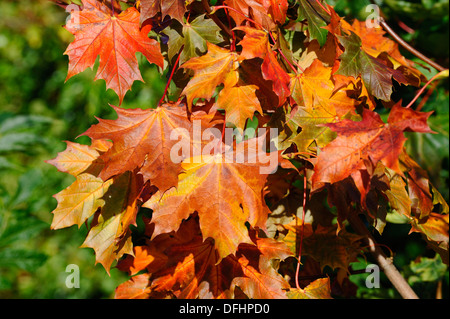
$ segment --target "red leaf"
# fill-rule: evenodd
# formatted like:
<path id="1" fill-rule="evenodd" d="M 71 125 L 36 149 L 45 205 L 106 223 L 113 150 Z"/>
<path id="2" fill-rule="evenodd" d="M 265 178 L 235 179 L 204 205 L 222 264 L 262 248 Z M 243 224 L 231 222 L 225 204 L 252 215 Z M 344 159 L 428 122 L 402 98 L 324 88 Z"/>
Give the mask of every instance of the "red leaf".
<path id="1" fill-rule="evenodd" d="M 278 95 L 279 101 L 279 106 L 283 104 L 290 95 L 289 85 L 290 81 L 290 77 L 283 68 L 279 64 L 275 53 L 269 50 L 265 57 L 261 68 L 264 79 L 272 81 L 273 87 L 274 92 Z"/>
<path id="2" fill-rule="evenodd" d="M 69 56 L 69 68 L 66 80 L 90 67 L 92 68 L 99 55 L 100 61 L 95 80 L 103 78 L 106 82 L 106 87 L 114 90 L 118 95 L 121 102 L 135 80 L 143 81 L 138 67 L 138 63 L 135 54 L 140 51 L 150 63 L 154 63 L 162 68 L 164 59 L 160 51 L 160 46 L 158 42 L 147 37 L 150 27 L 139 28 L 139 13 L 135 8 L 131 7 L 118 15 L 113 15 L 107 6 L 97 1 L 91 0 L 83 0 L 83 10 L 73 12 L 66 29 L 75 35 L 75 39 L 68 47 L 65 53 Z"/>
<path id="3" fill-rule="evenodd" d="M 322 183 L 334 183 L 343 180 L 358 170 L 365 170 L 364 160 L 368 160 L 374 163 L 380 161 L 387 167 L 392 169 L 401 175 L 403 174 L 399 167 L 399 163 L 398 158 L 403 150 L 403 145 L 406 140 L 403 134 L 404 131 L 431 132 L 426 122 L 427 119 L 431 113 L 423 113 L 401 107 L 400 102 L 392 108 L 387 124 L 385 124 L 377 113 L 364 109 L 362 114 L 363 118 L 359 123 L 351 120 L 344 120 L 340 122 L 325 124 L 338 134 L 338 137 L 326 146 L 319 155 L 314 170 L 314 174 L 312 178 L 313 189 L 317 189 Z"/>

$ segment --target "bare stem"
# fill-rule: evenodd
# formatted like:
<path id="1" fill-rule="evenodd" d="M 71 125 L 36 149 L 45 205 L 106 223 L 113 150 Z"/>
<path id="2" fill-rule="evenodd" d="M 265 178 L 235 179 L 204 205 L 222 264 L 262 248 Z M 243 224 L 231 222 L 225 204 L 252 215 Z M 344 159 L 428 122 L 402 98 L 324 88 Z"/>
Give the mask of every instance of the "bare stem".
<path id="1" fill-rule="evenodd" d="M 404 299 L 419 299 L 415 292 L 414 292 L 405 279 L 396 268 L 393 264 L 392 260 L 386 257 L 384 253 L 380 247 L 375 241 L 372 235 L 358 216 L 351 213 L 348 218 L 349 221 L 354 230 L 361 235 L 365 236 L 368 243 L 369 250 L 370 252 L 395 288 Z"/>

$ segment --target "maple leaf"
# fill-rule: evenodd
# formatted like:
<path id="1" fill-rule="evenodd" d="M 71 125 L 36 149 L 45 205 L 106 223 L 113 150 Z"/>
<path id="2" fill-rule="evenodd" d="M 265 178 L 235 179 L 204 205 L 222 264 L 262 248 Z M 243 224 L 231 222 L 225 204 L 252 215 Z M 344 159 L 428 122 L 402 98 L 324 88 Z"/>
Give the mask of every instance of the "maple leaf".
<path id="1" fill-rule="evenodd" d="M 95 80 L 100 78 L 106 80 L 106 87 L 115 90 L 121 102 L 135 80 L 143 81 L 135 54 L 140 51 L 149 62 L 157 65 L 162 68 L 164 59 L 160 51 L 160 44 L 155 40 L 148 38 L 149 27 L 139 28 L 139 13 L 135 8 L 131 7 L 117 15 L 113 15 L 105 4 L 92 0 L 82 0 L 83 6 L 82 11 L 72 11 L 72 17 L 66 25 L 66 29 L 75 35 L 75 40 L 70 44 L 65 52 L 69 57 L 69 68 L 66 80 L 90 67 L 92 68 L 98 56 L 100 56 L 98 69 Z"/>
<path id="2" fill-rule="evenodd" d="M 347 90 L 343 89 L 336 92 L 334 90 L 334 84 L 332 80 L 332 69 L 328 67 L 323 66 L 322 62 L 316 59 L 304 72 L 291 78 L 290 84 L 291 96 L 298 105 L 294 112 L 291 113 L 291 121 L 301 127 L 302 131 L 295 137 L 291 140 L 297 145 L 299 151 L 306 151 L 312 142 L 316 142 L 317 147 L 322 148 L 334 138 L 335 134 L 327 127 L 319 124 L 332 123 L 350 113 L 355 113 L 356 107 L 360 102 L 348 96 Z"/>
<path id="3" fill-rule="evenodd" d="M 105 202 L 102 198 L 112 183 L 112 181 L 103 182 L 103 180 L 90 174 L 85 173 L 78 175 L 74 183 L 54 196 L 58 203 L 57 207 L 53 211 L 54 216 L 51 226 L 52 229 L 58 229 L 71 226 L 75 224 L 79 227 L 91 216 L 96 212 L 98 208 L 104 206 Z"/>
<path id="4" fill-rule="evenodd" d="M 46 163 L 50 164 L 56 167 L 59 171 L 68 173 L 74 176 L 77 176 L 83 173 L 88 173 L 92 175 L 97 176 L 103 167 L 104 165 L 103 161 L 99 159 L 100 151 L 105 152 L 111 145 L 106 141 L 102 141 L 101 143 L 106 142 L 103 146 L 107 146 L 102 149 L 102 144 L 95 148 L 96 143 L 94 140 L 93 145 L 89 146 L 71 142 L 66 140 L 67 148 L 62 152 L 58 153 L 57 157 L 51 160 L 47 160 Z"/>
<path id="5" fill-rule="evenodd" d="M 317 159 L 312 178 L 312 188 L 317 189 L 321 183 L 334 183 L 343 180 L 358 170 L 364 170 L 365 166 L 364 161 L 368 160 L 374 163 L 380 161 L 387 167 L 402 175 L 399 165 L 398 158 L 402 151 L 405 140 L 403 131 L 432 132 L 427 124 L 427 119 L 432 112 L 424 113 L 401 107 L 400 102 L 391 109 L 387 125 L 383 122 L 377 113 L 364 109 L 362 115 L 362 121 L 356 122 L 349 120 L 345 120 L 335 123 L 325 124 L 338 134 L 337 138 L 323 148 Z"/>
<path id="6" fill-rule="evenodd" d="M 287 0 L 263 0 L 262 2 L 264 7 L 271 16 L 275 22 L 282 24 L 285 23 L 287 10 L 289 5 Z"/>
<path id="7" fill-rule="evenodd" d="M 105 194 L 103 198 L 108 199 L 102 208 L 101 213 L 91 227 L 87 236 L 81 247 L 89 247 L 94 249 L 96 256 L 96 262 L 101 263 L 109 275 L 110 267 L 114 260 L 117 260 L 125 254 L 133 254 L 133 244 L 131 240 L 131 232 L 129 228 L 130 225 L 136 225 L 136 216 L 138 207 L 139 195 L 143 184 L 141 179 L 133 174 L 129 172 L 112 179 L 113 183 Z"/>
<path id="8" fill-rule="evenodd" d="M 141 0 L 140 3 L 141 8 L 140 17 L 140 22 L 141 24 L 148 19 L 154 17 L 160 12 L 162 21 L 168 15 L 173 18 L 183 23 L 184 15 L 186 11 L 185 2 L 184 0 Z"/>
<path id="9" fill-rule="evenodd" d="M 146 299 L 150 296 L 151 290 L 149 286 L 148 288 L 150 274 L 145 273 L 133 277 L 128 281 L 119 285 L 116 289 L 114 299 Z"/>
<path id="10" fill-rule="evenodd" d="M 263 113 L 260 103 L 255 93 L 258 87 L 254 85 L 238 85 L 233 87 L 224 87 L 219 93 L 215 107 L 216 108 L 225 110 L 225 115 L 226 121 L 232 124 L 239 129 L 244 130 L 247 119 L 253 118 L 255 112 Z"/>
<path id="11" fill-rule="evenodd" d="M 319 262 L 322 269 L 327 265 L 333 269 L 338 268 L 346 270 L 351 262 L 356 261 L 356 257 L 361 251 L 360 247 L 362 236 L 347 232 L 344 228 L 337 233 L 337 226 L 326 227 L 319 224 L 314 231 L 311 224 L 305 223 L 303 230 L 302 255 L 307 255 Z M 283 240 L 286 243 L 293 253 L 298 254 L 302 229 L 302 221 L 297 221 L 298 226 L 294 222 L 284 226 L 289 232 Z"/>
<path id="12" fill-rule="evenodd" d="M 133 251 L 133 255 L 128 255 L 118 263 L 117 268 L 122 271 L 127 271 L 129 275 L 133 276 L 145 269 L 150 273 L 154 272 L 161 269 L 165 265 L 167 261 L 167 256 L 160 251 L 154 244 L 150 243 L 149 245 L 143 246 L 134 246 Z"/>
<path id="13" fill-rule="evenodd" d="M 343 20 L 341 25 L 343 30 L 348 33 L 353 32 L 361 38 L 361 48 L 368 54 L 376 58 L 380 56 L 384 52 L 387 54 L 395 69 L 399 69 L 406 68 L 405 73 L 411 75 L 416 78 L 416 81 L 412 84 L 419 85 L 423 76 L 420 71 L 414 68 L 414 63 L 403 56 L 398 49 L 398 44 L 394 41 L 384 36 L 386 32 L 380 27 L 374 27 L 368 28 L 365 21 L 359 21 L 355 19 L 351 26 Z"/>
<path id="14" fill-rule="evenodd" d="M 136 168 L 141 168 L 141 172 L 146 180 L 150 179 L 152 184 L 163 192 L 173 186 L 177 185 L 178 175 L 181 171 L 180 163 L 174 162 L 170 156 L 170 151 L 177 141 L 169 138 L 174 129 L 185 129 L 191 132 L 192 122 L 186 117 L 186 108 L 177 106 L 164 105 L 155 109 L 124 109 L 113 107 L 118 115 L 117 120 L 107 120 L 99 119 L 99 123 L 94 125 L 83 134 L 95 139 L 111 139 L 114 145 L 105 153 L 99 157 L 104 163 L 104 167 L 100 173 L 99 177 L 105 180 L 111 177 Z M 192 120 L 195 119 L 195 115 L 203 112 L 193 114 Z"/>
<path id="15" fill-rule="evenodd" d="M 299 19 L 306 19 L 308 23 L 308 27 L 309 35 L 310 39 L 316 39 L 319 43 L 321 47 L 325 44 L 327 37 L 327 30 L 323 27 L 327 27 L 327 22 L 326 17 L 329 15 L 318 5 L 314 1 L 306 0 L 301 0 L 296 2 L 299 4 L 298 11 L 299 15 Z"/>
<path id="16" fill-rule="evenodd" d="M 368 54 L 363 50 L 361 50 L 362 43 L 361 38 L 351 31 L 351 34 L 347 36 L 337 36 L 340 42 L 345 49 L 344 53 L 338 58 L 341 60 L 339 68 L 336 73 L 337 74 L 355 77 L 362 76 L 361 77 L 370 94 L 384 101 L 389 101 L 392 93 L 392 76 L 397 82 L 404 83 L 408 83 L 404 76 L 398 71 L 391 68 L 385 64 L 379 59 Z"/>
<path id="17" fill-rule="evenodd" d="M 240 30 L 245 32 L 245 37 L 237 44 L 243 47 L 240 56 L 246 59 L 260 58 L 264 58 L 270 49 L 268 35 L 266 31 L 253 28 L 247 26 L 235 27 L 234 30 Z"/>
<path id="18" fill-rule="evenodd" d="M 268 209 L 263 199 L 263 188 L 268 174 L 260 172 L 261 167 L 267 167 L 267 163 L 263 163 L 255 158 L 246 158 L 246 154 L 255 153 L 249 150 L 258 144 L 259 154 L 266 153 L 260 149 L 264 136 L 257 139 L 250 139 L 239 144 L 234 152 L 227 151 L 213 155 L 203 155 L 201 159 L 194 158 L 185 160 L 182 164 L 183 172 L 179 174 L 178 187 L 167 191 L 162 197 L 156 194 L 147 202 L 143 206 L 154 210 L 152 221 L 155 225 L 154 236 L 159 234 L 177 230 L 183 219 L 187 219 L 194 211 L 198 212 L 203 236 L 213 238 L 221 258 L 234 253 L 240 243 L 251 243 L 245 224 L 247 221 L 252 227 L 257 226 L 264 228 L 268 212 Z M 268 156 L 278 156 L 276 151 Z M 231 159 L 243 158 L 238 162 Z"/>
<path id="19" fill-rule="evenodd" d="M 204 54 L 207 50 L 207 42 L 214 44 L 218 44 L 225 41 L 220 33 L 220 28 L 216 25 L 212 19 L 205 19 L 205 15 L 200 15 L 190 22 L 183 23 L 181 34 L 175 29 L 170 28 L 164 31 L 169 36 L 168 45 L 168 55 L 170 60 L 182 49 L 179 61 L 180 65 L 192 58 Z"/>
<path id="20" fill-rule="evenodd" d="M 386 175 L 390 178 L 389 189 L 385 191 L 385 193 L 389 200 L 390 205 L 394 209 L 399 213 L 410 218 L 411 214 L 411 201 L 406 190 L 406 184 L 402 177 L 391 170 L 386 169 Z"/>
<path id="21" fill-rule="evenodd" d="M 287 293 L 288 299 L 332 299 L 331 295 L 331 291 L 330 282 L 329 278 L 319 278 L 314 281 L 307 286 L 303 289 L 292 288 Z"/>
<path id="22" fill-rule="evenodd" d="M 194 76 L 182 91 L 182 95 L 186 95 L 189 109 L 191 108 L 194 99 L 199 98 L 210 99 L 214 93 L 218 85 L 223 84 L 227 87 L 232 87 L 237 84 L 239 77 L 237 70 L 241 59 L 238 54 L 217 46 L 207 41 L 208 53 L 200 57 L 196 57 L 192 58 L 181 66 L 182 67 L 194 70 Z"/>
<path id="23" fill-rule="evenodd" d="M 265 56 L 261 68 L 262 74 L 264 79 L 272 81 L 273 86 L 273 90 L 277 95 L 279 99 L 278 106 L 282 105 L 290 94 L 289 86 L 290 78 L 286 72 L 280 65 L 277 59 L 276 53 L 270 50 L 269 50 Z"/>
<path id="24" fill-rule="evenodd" d="M 231 10 L 230 10 L 229 14 L 233 19 L 236 23 L 237 27 L 241 25 L 246 21 L 246 16 L 254 20 L 266 30 L 273 30 L 276 26 L 273 19 L 269 15 L 265 5 L 270 8 L 272 0 L 264 0 L 265 2 L 258 0 L 226 0 L 225 4 L 237 10 L 240 14 Z M 286 0 L 282 0 L 283 5 Z M 277 17 L 281 19 L 281 16 Z M 279 9 L 275 9 L 276 11 Z"/>
<path id="25" fill-rule="evenodd" d="M 199 227 L 197 218 L 191 218 L 182 224 L 178 232 L 168 240 L 173 242 L 165 251 L 170 258 L 166 266 L 162 267 L 160 271 L 154 273 L 151 285 L 152 290 L 162 292 L 174 290 L 174 294 L 179 298 L 230 298 L 234 297 L 236 285 L 251 298 L 286 298 L 283 289 L 290 287 L 272 265 L 271 260 L 283 260 L 291 255 L 289 249 L 282 243 L 269 238 L 252 238 L 256 245 L 244 244 L 239 246 L 236 256 L 230 255 L 221 260 L 219 255 L 211 238 L 204 240 L 198 234 Z M 160 239 L 156 236 L 157 246 L 162 239 L 167 246 L 167 238 Z M 193 230 L 197 229 L 197 231 L 188 231 L 187 226 Z"/>

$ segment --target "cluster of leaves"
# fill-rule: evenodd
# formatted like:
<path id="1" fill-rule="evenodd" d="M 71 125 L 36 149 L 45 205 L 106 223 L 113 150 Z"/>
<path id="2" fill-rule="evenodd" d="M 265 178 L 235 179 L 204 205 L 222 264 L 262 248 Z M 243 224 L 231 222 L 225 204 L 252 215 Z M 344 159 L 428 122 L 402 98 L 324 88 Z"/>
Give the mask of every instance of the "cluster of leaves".
<path id="1" fill-rule="evenodd" d="M 313 0 L 221 0 L 211 7 L 210 1 L 110 1 L 82 0 L 82 5 L 73 10 L 66 27 L 76 37 L 66 50 L 69 60 L 69 78 L 93 66 L 99 56 L 96 79 L 104 79 L 108 88 L 113 89 L 122 101 L 135 80 L 142 81 L 136 57 L 137 52 L 162 69 L 168 68 L 180 96 L 177 102 L 163 101 L 147 109 L 125 109 L 116 106 L 117 120 L 102 119 L 82 134 L 91 138 L 90 146 L 67 141 L 67 148 L 49 163 L 76 178 L 75 182 L 55 196 L 58 204 L 53 213 L 52 229 L 87 224 L 90 232 L 82 246 L 94 248 L 97 260 L 108 272 L 116 259 L 118 268 L 133 277 L 116 289 L 116 298 L 330 298 L 332 285 L 344 285 L 350 266 L 363 251 L 363 236 L 351 232 L 346 228 L 348 216 L 362 214 L 381 234 L 389 215 L 402 216 L 411 224 L 411 232 L 419 232 L 448 265 L 448 205 L 428 179 L 427 174 L 404 150 L 405 132 L 431 133 L 427 120 L 431 113 L 416 111 L 390 99 L 396 85 L 420 86 L 426 79 L 410 60 L 401 55 L 397 44 L 386 36 L 381 28 L 368 28 L 365 23 L 356 20 L 351 24 L 339 17 L 332 7 Z M 179 141 L 169 138 L 174 131 L 188 134 L 184 147 L 190 153 L 179 164 L 170 156 Z M 244 131 L 249 126 L 266 129 L 277 128 L 278 136 L 270 141 L 266 136 L 245 136 Z M 374 109 L 380 100 L 389 114 L 386 123 Z M 238 136 L 231 142 L 223 139 L 227 127 L 235 128 Z M 326 267 L 338 272 L 334 283 L 323 274 Z M 299 254 L 303 255 L 300 282 L 295 272 Z M 277 161 L 278 169 L 269 173 L 267 156 Z M 204 133 L 213 128 L 222 133 L 205 137 Z M 270 144 L 277 149 L 267 154 Z"/>

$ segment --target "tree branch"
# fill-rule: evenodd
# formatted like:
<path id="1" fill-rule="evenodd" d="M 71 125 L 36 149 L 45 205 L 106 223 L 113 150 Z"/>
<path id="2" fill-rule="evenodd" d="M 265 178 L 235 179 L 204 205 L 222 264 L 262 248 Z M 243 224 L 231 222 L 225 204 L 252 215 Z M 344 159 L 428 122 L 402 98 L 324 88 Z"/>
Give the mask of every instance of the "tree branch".
<path id="1" fill-rule="evenodd" d="M 399 44 L 411 53 L 423 61 L 427 63 L 440 72 L 441 72 L 447 69 L 443 67 L 437 63 L 430 59 L 420 52 L 411 46 L 405 41 L 397 34 L 390 27 L 385 21 L 382 17 L 380 23 L 387 33 L 393 37 Z"/>
<path id="2" fill-rule="evenodd" d="M 374 239 L 372 235 L 358 216 L 351 213 L 348 218 L 349 221 L 354 230 L 361 235 L 365 236 L 368 243 L 369 249 L 370 252 L 386 275 L 390 281 L 399 293 L 404 299 L 419 299 L 415 292 L 414 292 L 405 279 L 396 268 L 393 264 L 392 260 L 386 256 L 382 250 L 377 244 Z"/>

